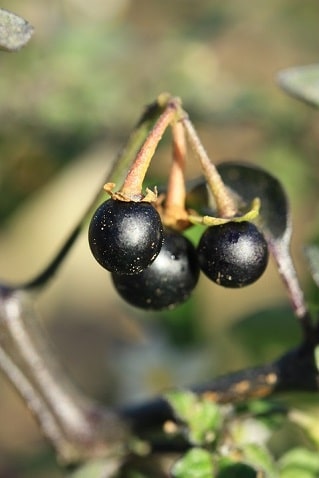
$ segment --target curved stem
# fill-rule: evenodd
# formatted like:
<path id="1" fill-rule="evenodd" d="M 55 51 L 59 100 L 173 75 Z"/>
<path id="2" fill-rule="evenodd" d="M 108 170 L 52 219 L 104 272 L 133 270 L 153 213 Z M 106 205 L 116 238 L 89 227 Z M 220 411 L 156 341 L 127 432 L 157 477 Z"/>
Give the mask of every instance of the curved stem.
<path id="1" fill-rule="evenodd" d="M 102 407 L 85 396 L 70 383 L 52 351 L 48 340 L 44 333 L 39 326 L 35 310 L 24 292 L 0 288 L 0 366 L 27 404 L 39 423 L 43 432 L 50 441 L 64 462 L 69 463 L 81 461 L 98 456 L 107 456 L 115 451 L 120 457 L 120 452 L 126 433 L 124 423 L 114 412 Z"/>
<path id="2" fill-rule="evenodd" d="M 230 194 L 214 164 L 211 161 L 198 136 L 196 131 L 188 117 L 184 117 L 182 120 L 189 141 L 195 154 L 200 162 L 206 180 L 215 200 L 218 213 L 222 218 L 232 218 L 237 212 L 237 207 L 235 202 Z"/>
<path id="3" fill-rule="evenodd" d="M 164 111 L 158 119 L 139 151 L 134 162 L 125 179 L 120 191 L 122 196 L 135 200 L 140 200 L 142 197 L 142 187 L 144 179 L 152 158 L 159 143 L 165 131 L 175 118 L 177 109 L 175 101 L 170 101 Z"/>
<path id="4" fill-rule="evenodd" d="M 163 222 L 167 227 L 171 227 L 178 230 L 182 230 L 190 225 L 187 212 L 185 208 L 186 192 L 185 177 L 184 173 L 186 164 L 186 148 L 185 131 L 180 121 L 179 122 L 175 122 L 171 125 L 173 141 L 173 159 L 170 170 L 168 180 L 167 191 L 165 199 L 165 204 L 161 214 Z"/>
<path id="5" fill-rule="evenodd" d="M 111 171 L 104 177 L 98 192 L 93 198 L 90 203 L 62 246 L 57 253 L 49 263 L 39 274 L 27 281 L 11 288 L 26 290 L 36 290 L 44 287 L 53 277 L 65 259 L 86 223 L 90 215 L 103 195 L 103 185 L 108 181 L 116 183 L 120 182 L 124 180 L 127 169 L 133 161 L 137 152 L 140 148 L 157 118 L 162 112 L 164 108 L 161 97 L 158 100 L 148 106 L 133 130 L 125 146 L 114 161 Z"/>
<path id="6" fill-rule="evenodd" d="M 274 362 L 235 372 L 219 377 L 204 385 L 190 387 L 191 391 L 206 399 L 222 404 L 230 403 L 234 404 L 252 399 L 268 397 L 278 393 L 303 391 L 312 392 L 317 392 L 319 388 L 318 373 L 314 357 L 314 347 L 306 343 L 295 349 L 290 350 Z M 175 420 L 173 412 L 167 400 L 161 396 L 137 405 L 123 407 L 119 412 L 122 417 L 130 423 L 135 433 L 142 434 L 157 427 L 161 427 L 167 420 Z"/>
<path id="7" fill-rule="evenodd" d="M 289 237 L 287 237 L 285 241 L 284 237 L 281 241 L 275 241 L 270 238 L 268 240 L 269 245 L 274 258 L 277 264 L 279 273 L 287 289 L 293 310 L 300 323 L 304 336 L 304 340 L 312 344 L 316 340 L 316 336 L 309 311 L 306 304 L 303 291 L 300 285 L 293 261 L 289 249 Z"/>
<path id="8" fill-rule="evenodd" d="M 168 181 L 166 200 L 166 208 L 175 207 L 184 208 L 185 205 L 186 191 L 184 174 L 186 162 L 186 145 L 184 128 L 180 122 L 172 123 L 173 148 L 173 160 Z"/>

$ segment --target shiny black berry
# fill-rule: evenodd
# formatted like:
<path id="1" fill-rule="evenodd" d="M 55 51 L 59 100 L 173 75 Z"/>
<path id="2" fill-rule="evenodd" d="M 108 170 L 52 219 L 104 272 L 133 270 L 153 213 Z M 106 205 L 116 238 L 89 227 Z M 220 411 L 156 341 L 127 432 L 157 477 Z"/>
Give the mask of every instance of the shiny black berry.
<path id="1" fill-rule="evenodd" d="M 205 231 L 200 240 L 197 250 L 199 264 L 201 269 L 211 280 L 224 287 L 237 288 L 245 286 L 254 282 L 263 274 L 268 262 L 268 249 L 266 241 L 263 235 L 254 224 L 246 221 L 244 222 L 230 222 L 222 225 L 210 227 Z"/>
<path id="2" fill-rule="evenodd" d="M 109 199 L 102 204 L 96 211 L 93 216 L 89 228 L 89 244 L 93 255 L 100 265 L 109 271 L 121 274 L 137 274 L 151 264 L 158 254 L 162 246 L 163 238 L 163 229 L 160 217 L 157 211 L 150 203 L 144 202 L 127 202 L 113 199 Z"/>
<path id="3" fill-rule="evenodd" d="M 195 248 L 189 240 L 180 234 L 169 230 L 165 230 L 163 246 L 155 261 L 141 273 L 133 276 L 126 276 L 113 273 L 112 277 L 114 285 L 120 296 L 131 305 L 145 309 L 160 310 L 169 308 L 173 308 L 187 299 L 196 285 L 199 277 L 199 269 L 196 252 Z"/>

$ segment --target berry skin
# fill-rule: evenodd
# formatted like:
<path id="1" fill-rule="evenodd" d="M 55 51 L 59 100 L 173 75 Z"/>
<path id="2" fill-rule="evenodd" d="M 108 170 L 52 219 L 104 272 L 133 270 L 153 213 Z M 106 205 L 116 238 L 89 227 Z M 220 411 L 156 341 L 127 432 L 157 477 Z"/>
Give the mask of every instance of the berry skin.
<path id="1" fill-rule="evenodd" d="M 172 309 L 177 305 L 185 301 L 190 295 L 197 283 L 199 276 L 199 269 L 196 252 L 195 248 L 190 241 L 179 233 L 169 230 L 165 230 L 163 246 L 159 254 L 153 263 L 138 275 L 130 276 L 121 275 L 113 273 L 112 277 L 115 288 L 121 297 L 131 305 L 145 309 L 154 310 Z"/>
<path id="2" fill-rule="evenodd" d="M 146 202 L 127 202 L 114 199 L 109 199 L 99 206 L 92 218 L 88 231 L 89 244 L 93 255 L 99 264 L 107 270 L 121 274 L 135 274 L 139 273 L 152 263 L 158 254 L 162 246 L 163 238 L 163 228 L 159 214 L 151 204 Z"/>
<path id="3" fill-rule="evenodd" d="M 203 233 L 197 248 L 198 259 L 200 267 L 205 274 L 213 281 L 222 286 L 232 288 L 239 288 L 253 283 L 261 276 L 266 268 L 268 261 L 268 249 L 266 241 L 263 235 L 254 224 L 245 221 L 243 222 L 230 222 L 222 225 L 210 227 Z"/>

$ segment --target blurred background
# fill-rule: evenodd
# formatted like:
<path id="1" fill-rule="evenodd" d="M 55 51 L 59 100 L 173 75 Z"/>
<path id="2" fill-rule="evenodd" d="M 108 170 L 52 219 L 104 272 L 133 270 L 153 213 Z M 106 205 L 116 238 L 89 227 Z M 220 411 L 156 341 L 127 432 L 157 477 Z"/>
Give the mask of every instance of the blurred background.
<path id="1" fill-rule="evenodd" d="M 266 2 L 237 1 L 145 0 L 45 0 L 3 0 L 0 5 L 26 18 L 36 29 L 28 46 L 16 54 L 0 53 L 0 275 L 5 282 L 18 282 L 36 275 L 58 249 L 95 194 L 113 161 L 146 104 L 164 90 L 181 97 L 212 159 L 217 162 L 232 159 L 241 159 L 263 166 L 282 181 L 290 198 L 294 225 L 293 254 L 301 280 L 314 306 L 316 300 L 301 247 L 318 236 L 318 179 L 319 119 L 316 111 L 286 96 L 276 84 L 277 71 L 288 67 L 318 62 L 318 9 L 317 1 L 273 0 Z M 124 304 L 112 289 L 109 276 L 99 267 L 90 254 L 85 230 L 59 273 L 36 302 L 44 325 L 67 371 L 83 391 L 106 403 L 123 403 L 144 398 L 172 386 L 199 383 L 226 372 L 272 359 L 299 340 L 299 333 L 290 309 L 286 294 L 273 263 L 257 283 L 243 290 L 225 290 L 202 278 L 191 300 L 174 311 L 166 313 L 143 313 Z M 5 379 L 0 379 L 0 477 L 62 477 L 49 449 L 25 407 Z M 165 137 L 152 163 L 151 181 L 162 185 L 170 159 L 170 146 Z M 190 160 L 187 172 L 189 179 L 200 174 L 197 164 Z"/>

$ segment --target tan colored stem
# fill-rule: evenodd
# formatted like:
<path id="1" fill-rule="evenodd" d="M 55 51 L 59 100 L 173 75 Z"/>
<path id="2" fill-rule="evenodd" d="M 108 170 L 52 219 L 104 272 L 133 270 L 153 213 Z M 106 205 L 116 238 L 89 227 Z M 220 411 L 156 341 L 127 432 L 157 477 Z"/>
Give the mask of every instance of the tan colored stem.
<path id="1" fill-rule="evenodd" d="M 216 204 L 219 216 L 227 218 L 232 217 L 237 213 L 237 207 L 215 166 L 211 161 L 198 136 L 189 118 L 184 117 L 182 121 L 189 141 L 195 154 L 200 162 L 201 166 L 209 187 L 214 197 Z"/>
<path id="2" fill-rule="evenodd" d="M 169 227 L 179 230 L 183 230 L 190 225 L 187 212 L 185 208 L 185 203 L 186 193 L 184 172 L 186 163 L 186 153 L 187 149 L 186 145 L 185 132 L 184 128 L 181 122 L 175 122 L 170 126 L 172 127 L 173 145 L 173 159 L 170 170 L 168 181 L 167 193 L 165 200 L 165 206 L 162 212 L 162 219 L 164 224 Z"/>
<path id="3" fill-rule="evenodd" d="M 133 165 L 128 173 L 121 189 L 121 194 L 135 200 L 141 199 L 142 195 L 142 185 L 147 171 L 158 144 L 167 128 L 175 118 L 177 108 L 176 103 L 172 101 L 168 105 L 155 124 L 137 155 Z"/>
<path id="4" fill-rule="evenodd" d="M 166 209 L 173 207 L 178 207 L 184 209 L 186 193 L 184 173 L 186 160 L 186 145 L 184 128 L 180 122 L 177 122 L 172 125 L 173 145 L 173 160 L 169 175 L 166 199 Z"/>

